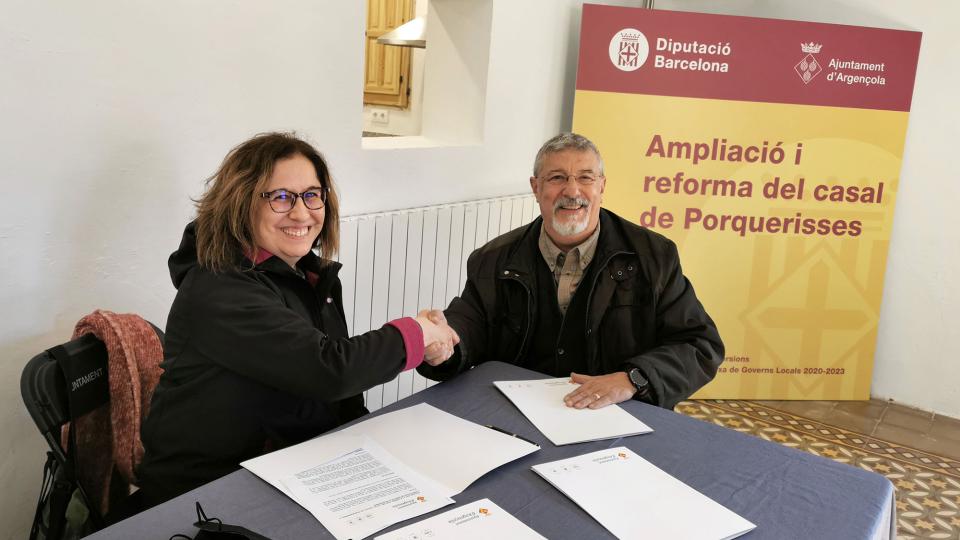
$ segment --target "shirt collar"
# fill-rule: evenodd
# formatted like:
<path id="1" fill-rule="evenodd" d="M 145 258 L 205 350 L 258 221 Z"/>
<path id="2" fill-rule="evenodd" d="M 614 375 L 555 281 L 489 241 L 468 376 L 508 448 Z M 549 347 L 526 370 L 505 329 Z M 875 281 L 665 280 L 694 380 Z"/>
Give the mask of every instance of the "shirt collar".
<path id="1" fill-rule="evenodd" d="M 569 250 L 567 256 L 575 255 L 580 270 L 584 272 L 595 255 L 600 231 L 599 221 L 594 231 L 585 241 Z M 543 223 L 541 227 L 538 243 L 541 254 L 552 273 L 556 271 L 558 256 L 564 252 L 553 242 L 546 231 L 547 224 Z"/>
<path id="2" fill-rule="evenodd" d="M 262 263 L 268 259 L 274 256 L 274 254 L 262 248 L 257 247 L 255 254 L 248 252 L 244 255 L 251 261 L 255 264 L 253 265 L 258 265 Z"/>

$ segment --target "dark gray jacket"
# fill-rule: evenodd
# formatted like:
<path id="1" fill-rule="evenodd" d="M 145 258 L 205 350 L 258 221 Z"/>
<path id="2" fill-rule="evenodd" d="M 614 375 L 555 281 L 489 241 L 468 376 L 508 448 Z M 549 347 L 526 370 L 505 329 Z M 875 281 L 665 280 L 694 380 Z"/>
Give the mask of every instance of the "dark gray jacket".
<path id="1" fill-rule="evenodd" d="M 648 377 L 656 404 L 669 409 L 714 378 L 725 350 L 715 325 L 695 295 L 694 289 L 682 272 L 675 243 L 661 235 L 631 223 L 606 210 L 601 210 L 598 246 L 591 265 L 600 265 L 592 282 L 582 281 L 577 292 L 586 287 L 589 295 L 586 328 L 566 329 L 583 335 L 586 353 L 579 371 L 593 376 L 638 368 Z M 543 264 L 537 243 L 543 218 L 538 218 L 529 225 L 500 236 L 473 252 L 467 262 L 467 282 L 461 295 L 453 300 L 444 315 L 462 339 L 452 359 L 435 368 L 423 363 L 417 370 L 429 379 L 444 380 L 487 360 L 497 360 L 520 364 L 530 350 L 532 326 L 539 313 L 533 288 L 536 264 Z M 559 377 L 569 373 L 551 373 Z"/>

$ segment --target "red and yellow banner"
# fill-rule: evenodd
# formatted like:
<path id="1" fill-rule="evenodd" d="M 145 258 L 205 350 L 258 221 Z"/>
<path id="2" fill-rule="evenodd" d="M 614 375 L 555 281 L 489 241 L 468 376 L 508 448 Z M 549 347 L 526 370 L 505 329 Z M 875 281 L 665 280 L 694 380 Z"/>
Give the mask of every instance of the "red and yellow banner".
<path id="1" fill-rule="evenodd" d="M 604 156 L 607 181 L 603 205 L 676 241 L 684 269 L 719 328 L 727 348 L 727 357 L 716 380 L 695 395 L 701 398 L 779 399 L 868 399 L 886 259 L 920 42 L 920 33 L 838 25 L 603 6 L 584 5 L 573 128 L 596 142 Z"/>

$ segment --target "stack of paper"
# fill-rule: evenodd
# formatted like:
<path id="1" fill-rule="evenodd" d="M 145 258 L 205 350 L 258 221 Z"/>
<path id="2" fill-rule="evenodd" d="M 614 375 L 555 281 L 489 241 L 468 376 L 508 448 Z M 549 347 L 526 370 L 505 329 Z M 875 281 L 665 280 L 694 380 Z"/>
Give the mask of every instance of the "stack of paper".
<path id="1" fill-rule="evenodd" d="M 461 492 L 474 481 L 493 469 L 538 450 L 536 445 L 462 419 L 425 404 L 418 405 L 376 417 L 337 432 L 243 462 L 242 466 L 285 493 L 310 512 L 337 538 L 363 538 L 393 524 L 454 503 L 450 497 Z"/>
<path id="2" fill-rule="evenodd" d="M 412 470 L 369 439 L 364 439 L 359 447 L 345 454 L 280 480 L 292 498 L 316 517 L 337 540 L 364 538 L 391 525 L 432 511 L 454 503 L 452 499 L 444 495 L 442 487 Z"/>
<path id="3" fill-rule="evenodd" d="M 488 499 L 483 499 L 473 503 L 467 504 L 419 522 L 377 537 L 376 540 L 409 540 L 414 539 L 437 540 L 483 540 L 498 539 L 521 540 L 547 540 Z"/>
<path id="4" fill-rule="evenodd" d="M 571 499 L 618 538 L 668 538 L 672 540 L 724 540 L 737 537 L 755 528 L 753 524 L 656 467 L 625 447 L 619 447 L 534 466 L 533 470 Z"/>
<path id="5" fill-rule="evenodd" d="M 493 384 L 555 445 L 560 445 L 622 437 L 653 432 L 651 428 L 616 405 L 612 405 L 597 409 L 575 409 L 564 404 L 563 397 L 580 386 L 570 382 L 569 378 L 516 381 L 497 381 Z"/>

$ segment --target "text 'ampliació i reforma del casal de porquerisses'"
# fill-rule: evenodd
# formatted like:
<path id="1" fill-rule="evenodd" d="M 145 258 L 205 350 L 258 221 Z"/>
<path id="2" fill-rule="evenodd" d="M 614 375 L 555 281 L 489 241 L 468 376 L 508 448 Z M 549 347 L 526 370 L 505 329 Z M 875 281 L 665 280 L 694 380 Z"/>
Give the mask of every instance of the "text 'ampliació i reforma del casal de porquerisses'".
<path id="1" fill-rule="evenodd" d="M 721 178 L 697 178 L 678 171 L 671 176 L 643 175 L 642 191 L 679 195 L 742 198 L 760 197 L 771 199 L 856 204 L 882 204 L 884 194 L 884 181 L 879 181 L 869 186 L 837 182 L 810 181 L 802 177 L 787 181 L 776 175 L 766 180 Z M 731 214 L 713 214 L 694 207 L 684 209 L 682 217 L 654 206 L 641 213 L 640 224 L 647 227 L 669 229 L 679 225 L 684 229 L 698 228 L 711 231 L 730 231 L 741 236 L 756 233 L 858 237 L 864 229 L 860 220 L 854 219 L 805 217 L 802 212 L 781 216 L 762 216 Z M 671 158 L 696 164 L 706 161 L 719 161 L 779 165 L 785 162 L 800 166 L 803 156 L 803 143 L 799 142 L 786 150 L 781 142 L 763 141 L 759 144 L 747 145 L 733 143 L 724 138 L 713 138 L 710 142 L 666 141 L 656 133 L 651 139 L 645 151 L 645 157 Z"/>

